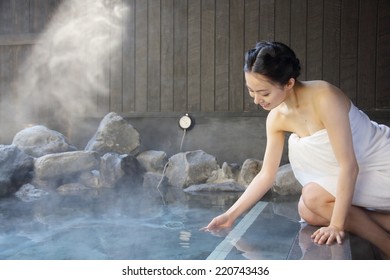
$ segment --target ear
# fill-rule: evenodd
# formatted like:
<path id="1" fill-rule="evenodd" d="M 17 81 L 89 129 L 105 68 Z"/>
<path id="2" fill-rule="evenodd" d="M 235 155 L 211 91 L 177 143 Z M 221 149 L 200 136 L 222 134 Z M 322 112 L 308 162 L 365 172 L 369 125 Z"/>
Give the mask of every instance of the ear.
<path id="1" fill-rule="evenodd" d="M 294 78 L 290 78 L 286 85 L 284 87 L 285 90 L 289 90 L 292 89 L 295 84 L 295 80 Z"/>

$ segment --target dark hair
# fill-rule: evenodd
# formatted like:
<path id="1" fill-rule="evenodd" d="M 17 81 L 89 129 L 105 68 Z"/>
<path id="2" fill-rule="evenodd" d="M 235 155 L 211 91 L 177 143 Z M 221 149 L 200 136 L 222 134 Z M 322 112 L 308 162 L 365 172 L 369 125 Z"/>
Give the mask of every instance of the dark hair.
<path id="1" fill-rule="evenodd" d="M 263 41 L 256 44 L 255 48 L 249 50 L 245 55 L 245 59 L 244 72 L 254 72 L 266 76 L 273 82 L 282 85 L 286 85 L 290 78 L 297 79 L 300 74 L 300 70 L 301 68 L 300 63 L 293 50 L 283 43 Z"/>

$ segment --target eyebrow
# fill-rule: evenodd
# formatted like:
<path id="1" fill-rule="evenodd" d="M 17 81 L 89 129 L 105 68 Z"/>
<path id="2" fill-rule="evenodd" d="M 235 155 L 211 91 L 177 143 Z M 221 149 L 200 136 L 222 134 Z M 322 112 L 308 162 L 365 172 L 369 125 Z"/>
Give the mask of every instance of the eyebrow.
<path id="1" fill-rule="evenodd" d="M 269 91 L 267 89 L 263 89 L 257 90 L 255 91 L 251 89 L 247 84 L 246 86 L 247 88 L 252 91 L 258 93 L 265 92 Z"/>

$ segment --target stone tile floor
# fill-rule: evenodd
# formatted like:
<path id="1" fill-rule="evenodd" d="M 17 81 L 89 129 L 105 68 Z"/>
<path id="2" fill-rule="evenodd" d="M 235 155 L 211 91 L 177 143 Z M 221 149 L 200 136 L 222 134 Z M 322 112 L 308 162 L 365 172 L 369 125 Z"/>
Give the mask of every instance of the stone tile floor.
<path id="1" fill-rule="evenodd" d="M 316 230 L 316 227 L 301 222 L 297 210 L 298 197 L 280 197 L 272 198 L 261 201 L 244 216 L 209 256 L 208 259 L 227 259 L 234 260 L 253 259 L 294 260 L 340 260 L 363 259 L 368 260 L 381 259 L 378 251 L 367 242 L 349 233 L 342 245 L 335 244 L 330 246 L 326 245 L 318 245 L 312 242 L 310 235 Z"/>

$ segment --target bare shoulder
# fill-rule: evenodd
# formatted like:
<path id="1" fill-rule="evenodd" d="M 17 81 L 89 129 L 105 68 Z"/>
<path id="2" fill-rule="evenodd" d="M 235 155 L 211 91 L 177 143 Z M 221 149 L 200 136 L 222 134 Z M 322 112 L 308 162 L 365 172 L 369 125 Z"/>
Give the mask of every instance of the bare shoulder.
<path id="1" fill-rule="evenodd" d="M 283 125 L 284 115 L 276 108 L 272 110 L 268 114 L 266 122 L 267 132 L 270 133 L 284 133 Z"/>
<path id="2" fill-rule="evenodd" d="M 322 80 L 314 80 L 312 81 L 308 81 L 304 82 L 305 86 L 317 95 L 337 94 L 343 94 L 341 90 L 337 87 L 330 83 Z"/>
<path id="3" fill-rule="evenodd" d="M 319 80 L 314 81 L 305 82 L 305 86 L 309 89 L 312 94 L 312 97 L 315 105 L 318 110 L 321 110 L 322 107 L 328 109 L 333 107 L 337 104 L 347 109 L 349 108 L 350 101 L 348 97 L 344 94 L 342 90 L 328 82 Z"/>

